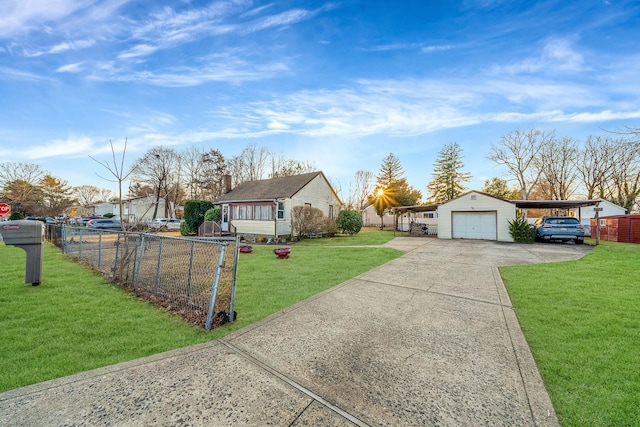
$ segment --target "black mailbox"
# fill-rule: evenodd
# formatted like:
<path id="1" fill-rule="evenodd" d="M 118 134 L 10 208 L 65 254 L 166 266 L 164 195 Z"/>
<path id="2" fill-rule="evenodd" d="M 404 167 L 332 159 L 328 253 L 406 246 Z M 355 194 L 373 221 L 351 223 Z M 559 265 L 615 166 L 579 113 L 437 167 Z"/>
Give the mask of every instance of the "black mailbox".
<path id="1" fill-rule="evenodd" d="M 0 223 L 0 230 L 5 244 L 15 246 L 25 250 L 27 257 L 26 262 L 25 283 L 30 283 L 34 286 L 41 284 L 42 272 L 43 247 L 44 235 L 44 225 L 41 221 L 25 220 L 18 220 L 16 221 L 9 221 Z"/>

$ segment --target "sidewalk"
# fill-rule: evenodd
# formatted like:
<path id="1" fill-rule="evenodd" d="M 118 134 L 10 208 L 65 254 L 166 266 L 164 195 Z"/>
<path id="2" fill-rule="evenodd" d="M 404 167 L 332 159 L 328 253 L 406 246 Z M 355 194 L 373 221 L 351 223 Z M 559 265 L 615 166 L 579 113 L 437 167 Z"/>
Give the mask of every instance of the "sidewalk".
<path id="1" fill-rule="evenodd" d="M 579 258 L 588 252 L 588 247 L 569 245 L 523 245 L 473 241 L 452 241 L 403 237 L 391 244 L 409 251 L 404 256 L 218 340 L 15 390 L 0 394 L 0 425 L 204 425 L 346 426 L 451 425 L 487 425 L 558 426 L 557 418 L 520 329 L 496 266 Z"/>

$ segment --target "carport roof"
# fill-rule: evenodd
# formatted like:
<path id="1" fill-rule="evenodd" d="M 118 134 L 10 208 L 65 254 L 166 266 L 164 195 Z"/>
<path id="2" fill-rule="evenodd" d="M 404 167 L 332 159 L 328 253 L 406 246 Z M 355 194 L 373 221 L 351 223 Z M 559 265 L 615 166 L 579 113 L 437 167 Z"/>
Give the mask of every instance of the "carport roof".
<path id="1" fill-rule="evenodd" d="M 512 200 L 511 202 L 515 204 L 517 208 L 530 209 L 559 208 L 567 209 L 584 207 L 587 206 L 596 206 L 600 203 L 600 199 L 593 199 L 591 200 Z"/>
<path id="2" fill-rule="evenodd" d="M 403 206 L 394 207 L 392 210 L 395 212 L 402 213 L 410 212 L 412 213 L 423 212 L 432 212 L 437 210 L 439 204 L 429 204 L 425 205 Z"/>

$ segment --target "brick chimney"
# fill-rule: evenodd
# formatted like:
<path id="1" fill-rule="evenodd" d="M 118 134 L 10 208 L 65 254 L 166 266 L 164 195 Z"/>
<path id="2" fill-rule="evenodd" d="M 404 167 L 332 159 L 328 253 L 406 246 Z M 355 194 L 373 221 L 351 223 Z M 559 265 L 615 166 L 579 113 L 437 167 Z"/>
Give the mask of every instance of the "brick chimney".
<path id="1" fill-rule="evenodd" d="M 223 189 L 225 194 L 232 190 L 232 177 L 230 174 L 226 174 L 224 175 L 223 176 Z"/>

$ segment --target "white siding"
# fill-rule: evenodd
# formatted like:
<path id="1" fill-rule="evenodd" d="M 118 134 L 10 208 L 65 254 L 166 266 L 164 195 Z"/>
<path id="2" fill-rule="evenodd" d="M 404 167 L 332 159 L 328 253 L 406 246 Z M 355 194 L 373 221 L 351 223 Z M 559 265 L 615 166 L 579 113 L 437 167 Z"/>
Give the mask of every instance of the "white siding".
<path id="1" fill-rule="evenodd" d="M 232 224 L 236 227 L 236 232 L 239 234 L 268 235 L 274 236 L 275 221 L 245 220 L 233 220 Z"/>
<path id="2" fill-rule="evenodd" d="M 337 216 L 340 210 L 340 202 L 325 179 L 324 179 L 322 175 L 318 175 L 296 194 L 291 198 L 291 206 L 288 206 L 287 215 L 289 215 L 288 220 L 290 220 L 291 209 L 295 206 L 304 206 L 305 204 L 309 204 L 313 207 L 321 210 L 325 216 L 329 217 L 329 205 L 333 206 L 333 212 L 334 218 Z"/>
<path id="3" fill-rule="evenodd" d="M 438 237 L 444 239 L 452 239 L 452 228 L 453 212 L 496 212 L 497 238 L 498 241 L 512 242 L 513 240 L 509 233 L 509 221 L 516 219 L 516 209 L 514 204 L 506 201 L 502 200 L 474 191 L 443 204 L 438 207 Z"/>

